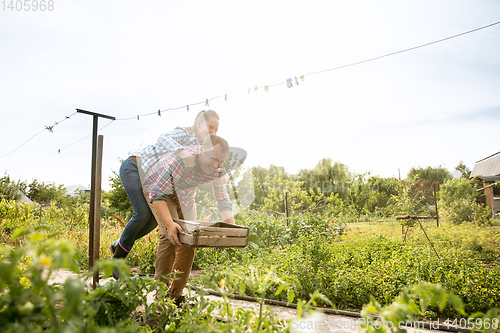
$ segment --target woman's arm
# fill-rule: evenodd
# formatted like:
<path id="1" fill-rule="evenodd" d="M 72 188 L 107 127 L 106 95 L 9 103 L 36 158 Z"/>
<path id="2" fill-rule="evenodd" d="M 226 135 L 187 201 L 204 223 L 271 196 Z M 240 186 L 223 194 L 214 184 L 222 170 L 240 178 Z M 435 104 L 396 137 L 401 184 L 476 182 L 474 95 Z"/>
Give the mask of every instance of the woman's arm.
<path id="1" fill-rule="evenodd" d="M 185 169 L 184 173 L 190 173 L 194 167 L 196 159 L 195 156 L 190 153 L 184 149 L 182 149 L 175 152 L 175 155 L 183 159 Z"/>
<path id="2" fill-rule="evenodd" d="M 176 152 L 182 149 L 184 149 L 184 145 L 194 145 L 197 143 L 192 139 L 192 135 L 184 128 L 180 127 L 176 127 L 175 129 L 169 132 L 163 134 L 158 137 L 158 144 L 160 145 L 169 152 Z"/>
<path id="3" fill-rule="evenodd" d="M 220 211 L 220 213 L 224 222 L 228 223 L 235 224 L 235 223 L 232 211 Z"/>
<path id="4" fill-rule="evenodd" d="M 160 135 L 158 139 L 158 143 L 165 149 L 170 152 L 172 152 L 183 160 L 185 167 L 185 172 L 187 173 L 191 172 L 195 165 L 195 157 L 190 153 L 186 150 L 184 146 L 191 146 L 199 143 L 194 138 L 186 129 L 181 127 L 178 127 L 173 130 L 167 133 Z"/>

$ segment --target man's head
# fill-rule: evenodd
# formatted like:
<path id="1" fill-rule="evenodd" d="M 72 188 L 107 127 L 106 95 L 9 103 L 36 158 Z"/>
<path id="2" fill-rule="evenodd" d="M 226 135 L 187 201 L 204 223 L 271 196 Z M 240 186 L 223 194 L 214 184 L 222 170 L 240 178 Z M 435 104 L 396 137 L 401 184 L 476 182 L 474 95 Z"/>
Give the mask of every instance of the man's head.
<path id="1" fill-rule="evenodd" d="M 226 140 L 217 135 L 211 134 L 201 143 L 204 148 L 203 153 L 199 156 L 198 161 L 199 166 L 201 170 L 204 174 L 210 174 L 222 167 L 222 165 L 227 156 L 229 152 L 229 146 Z"/>

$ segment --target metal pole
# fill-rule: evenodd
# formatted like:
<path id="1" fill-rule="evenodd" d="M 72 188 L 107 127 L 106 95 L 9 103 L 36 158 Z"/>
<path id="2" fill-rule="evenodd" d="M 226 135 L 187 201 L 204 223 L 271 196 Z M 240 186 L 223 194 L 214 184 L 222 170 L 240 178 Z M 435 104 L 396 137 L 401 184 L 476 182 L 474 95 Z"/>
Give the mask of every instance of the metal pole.
<path id="1" fill-rule="evenodd" d="M 434 199 L 435 203 L 436 219 L 437 227 L 439 227 L 439 220 L 438 209 L 437 200 L 436 189 L 435 184 L 436 184 L 434 181 L 433 185 Z"/>
<path id="2" fill-rule="evenodd" d="M 494 190 L 492 186 L 489 188 L 490 192 L 490 198 L 491 206 L 492 216 L 493 220 L 495 218 L 494 201 Z"/>
<path id="3" fill-rule="evenodd" d="M 97 140 L 98 122 L 98 116 L 94 115 L 93 118 L 92 151 L 91 182 L 90 210 L 89 208 L 89 266 L 89 270 L 93 269 L 94 261 L 94 239 L 95 203 L 96 185 L 95 187 L 96 177 L 95 173 L 96 169 Z"/>
<path id="4" fill-rule="evenodd" d="M 288 197 L 288 192 L 285 192 L 285 212 L 287 223 L 287 227 L 289 224 L 289 214 Z"/>
<path id="5" fill-rule="evenodd" d="M 417 218 L 417 221 L 419 224 L 425 235 L 429 242 L 437 257 L 440 259 L 439 255 L 433 245 L 427 234 L 420 221 Z"/>
<path id="6" fill-rule="evenodd" d="M 100 244 L 100 230 L 101 208 L 101 193 L 102 171 L 102 163 L 103 141 L 103 135 L 98 135 L 97 150 L 96 162 L 95 177 L 95 195 L 94 218 L 94 228 L 93 251 L 93 264 L 99 260 Z M 93 283 L 94 289 L 99 280 L 99 273 L 98 271 L 94 273 L 93 279 Z"/>
<path id="7" fill-rule="evenodd" d="M 97 211 L 100 215 L 100 194 L 99 197 L 99 207 L 96 211 L 96 184 L 97 180 L 96 178 L 97 160 L 97 144 L 98 122 L 99 117 L 115 120 L 117 119 L 114 117 L 80 109 L 76 109 L 78 113 L 88 114 L 93 116 L 92 160 L 91 173 L 91 191 L 89 213 L 89 262 L 88 269 L 91 270 L 94 265 L 95 233 L 95 215 Z M 98 259 L 99 251 L 99 243 L 95 251 Z M 99 193 L 101 180 L 99 175 Z M 95 287 L 96 280 L 94 278 L 93 287 Z M 100 238 L 100 233 L 98 233 L 96 237 Z M 96 219 L 100 221 L 100 216 Z"/>

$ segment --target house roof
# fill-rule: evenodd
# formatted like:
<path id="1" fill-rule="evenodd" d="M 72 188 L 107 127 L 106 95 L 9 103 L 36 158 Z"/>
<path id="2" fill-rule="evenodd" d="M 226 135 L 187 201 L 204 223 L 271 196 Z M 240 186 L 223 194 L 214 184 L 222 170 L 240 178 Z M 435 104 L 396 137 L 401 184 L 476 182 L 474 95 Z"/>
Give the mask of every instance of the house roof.
<path id="1" fill-rule="evenodd" d="M 484 181 L 496 181 L 500 180 L 500 152 L 497 153 L 476 162 L 472 171 L 471 177 L 478 176 Z"/>
<path id="2" fill-rule="evenodd" d="M 85 193 L 85 191 L 89 191 L 89 189 L 83 185 L 77 184 L 78 185 L 74 185 L 66 186 L 66 193 L 72 196 L 74 196 L 76 195 L 76 191 L 79 190 L 83 193 Z"/>
<path id="3" fill-rule="evenodd" d="M 33 203 L 33 201 L 18 189 L 16 193 L 20 195 L 20 202 L 21 202 Z"/>

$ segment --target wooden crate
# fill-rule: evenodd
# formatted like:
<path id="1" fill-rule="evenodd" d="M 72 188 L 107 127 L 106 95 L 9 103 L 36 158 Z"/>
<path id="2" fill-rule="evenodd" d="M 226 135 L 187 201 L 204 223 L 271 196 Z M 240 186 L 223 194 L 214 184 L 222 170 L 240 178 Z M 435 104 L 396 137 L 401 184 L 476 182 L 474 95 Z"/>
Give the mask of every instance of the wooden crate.
<path id="1" fill-rule="evenodd" d="M 224 222 L 215 222 L 193 221 L 183 220 L 174 218 L 173 221 L 179 224 L 183 229 L 186 234 L 178 234 L 178 237 L 181 244 L 193 247 L 245 247 L 248 245 L 249 235 L 249 228 L 245 226 L 241 226 Z M 166 227 L 153 206 L 149 201 L 148 193 L 143 190 L 144 196 L 159 226 Z"/>
<path id="2" fill-rule="evenodd" d="M 186 234 L 178 234 L 178 237 L 181 244 L 193 247 L 245 247 L 248 245 L 249 235 L 249 228 L 245 226 L 241 226 L 224 222 L 188 221 L 174 218 L 173 221 L 180 225 Z"/>

